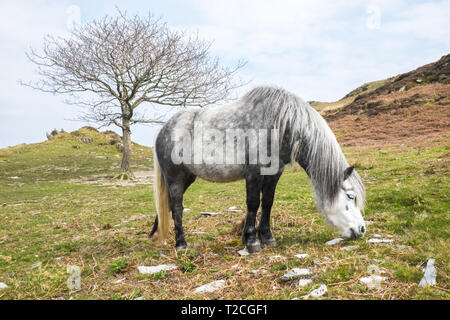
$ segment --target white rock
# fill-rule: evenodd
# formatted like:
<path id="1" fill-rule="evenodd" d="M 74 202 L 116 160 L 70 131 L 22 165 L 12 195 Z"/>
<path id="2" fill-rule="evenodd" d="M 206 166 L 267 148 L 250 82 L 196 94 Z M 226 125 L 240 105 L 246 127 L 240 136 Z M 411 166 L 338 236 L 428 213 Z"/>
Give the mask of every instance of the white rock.
<path id="1" fill-rule="evenodd" d="M 220 214 L 216 212 L 200 212 L 201 215 L 210 216 L 214 216 Z"/>
<path id="2" fill-rule="evenodd" d="M 113 282 L 114 284 L 118 284 L 124 281 L 125 280 L 127 279 L 125 278 L 121 278 L 123 279 L 119 279 Z"/>
<path id="3" fill-rule="evenodd" d="M 308 278 L 309 279 L 300 279 L 298 283 L 299 286 L 304 287 L 310 284 L 310 282 L 311 284 L 313 280 Z"/>
<path id="4" fill-rule="evenodd" d="M 138 266 L 138 271 L 142 274 L 155 274 L 163 270 L 166 271 L 168 271 L 173 270 L 178 268 L 176 265 L 172 264 L 166 264 L 168 265 L 162 264 L 164 265 L 152 266 Z"/>
<path id="5" fill-rule="evenodd" d="M 189 208 L 185 208 L 184 207 L 183 212 L 188 212 L 192 210 Z"/>
<path id="6" fill-rule="evenodd" d="M 327 292 L 327 288 L 325 284 L 323 284 L 319 286 L 319 288 L 313 290 L 307 295 L 302 298 L 307 299 L 310 297 L 314 297 L 316 298 L 322 296 Z"/>
<path id="7" fill-rule="evenodd" d="M 2 282 L 0 282 L 0 289 L 3 289 L 8 288 L 8 285 Z"/>
<path id="8" fill-rule="evenodd" d="M 309 254 L 298 254 L 294 255 L 296 258 L 303 259 L 309 257 Z"/>
<path id="9" fill-rule="evenodd" d="M 377 234 L 372 234 L 372 237 L 375 238 L 381 238 L 381 235 Z"/>
<path id="10" fill-rule="evenodd" d="M 236 206 L 232 206 L 227 209 L 229 210 L 235 210 L 238 208 Z"/>
<path id="11" fill-rule="evenodd" d="M 143 296 L 139 296 L 141 297 L 138 297 L 132 300 L 143 300 L 144 299 Z"/>
<path id="12" fill-rule="evenodd" d="M 330 245 L 328 246 L 334 245 L 344 240 L 345 239 L 339 238 L 337 238 L 326 242 L 325 245 Z"/>
<path id="13" fill-rule="evenodd" d="M 39 261 L 37 262 L 33 264 L 32 264 L 31 268 L 33 269 L 38 267 L 42 265 L 42 262 Z"/>
<path id="14" fill-rule="evenodd" d="M 210 293 L 218 290 L 225 286 L 226 284 L 225 280 L 218 280 L 207 284 L 203 285 L 199 287 L 194 290 L 194 293 L 202 293 L 200 294 L 206 293 Z"/>
<path id="15" fill-rule="evenodd" d="M 247 249 L 248 248 L 245 248 L 243 249 L 239 251 L 238 250 L 238 254 L 242 256 L 246 256 L 250 254 Z"/>
<path id="16" fill-rule="evenodd" d="M 303 268 L 294 268 L 283 275 L 281 278 L 282 281 L 286 281 L 293 280 L 302 276 L 309 275 L 311 274 L 311 271 L 309 269 Z"/>
<path id="17" fill-rule="evenodd" d="M 366 284 L 369 289 L 376 289 L 380 288 L 381 284 L 381 282 L 386 280 L 386 278 L 376 274 L 369 276 L 360 278 L 359 281 L 365 284 Z"/>
<path id="18" fill-rule="evenodd" d="M 389 243 L 394 241 L 391 239 L 383 239 L 377 238 L 373 238 L 366 241 L 369 243 Z"/>
<path id="19" fill-rule="evenodd" d="M 207 232 L 199 231 L 195 231 L 190 233 L 192 235 L 202 235 L 207 234 Z"/>
<path id="20" fill-rule="evenodd" d="M 419 284 L 420 287 L 426 287 L 431 285 L 431 286 L 436 284 L 436 271 L 434 265 L 435 259 L 429 259 L 426 266 L 425 270 L 424 275 Z"/>

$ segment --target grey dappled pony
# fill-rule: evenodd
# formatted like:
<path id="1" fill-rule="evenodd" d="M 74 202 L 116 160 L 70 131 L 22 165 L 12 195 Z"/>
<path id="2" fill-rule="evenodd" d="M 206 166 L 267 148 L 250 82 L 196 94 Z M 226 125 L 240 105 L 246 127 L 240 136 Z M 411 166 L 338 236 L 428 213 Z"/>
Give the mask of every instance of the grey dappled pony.
<path id="1" fill-rule="evenodd" d="M 365 224 L 361 214 L 365 203 L 365 190 L 360 177 L 353 167 L 349 165 L 332 131 L 319 113 L 295 95 L 279 88 L 269 87 L 257 87 L 235 103 L 194 110 L 184 110 L 177 113 L 164 125 L 157 136 L 154 150 L 155 176 L 155 198 L 157 214 L 150 237 L 157 233 L 160 240 L 168 237 L 169 214 L 171 210 L 175 228 L 176 249 L 187 248 L 182 226 L 183 202 L 183 194 L 197 177 L 214 182 L 228 182 L 242 179 L 246 180 L 247 213 L 242 236 L 242 240 L 248 251 L 252 253 L 260 250 L 261 245 L 277 245 L 270 229 L 270 215 L 277 183 L 286 165 L 295 161 L 305 170 L 309 177 L 316 195 L 317 207 L 329 224 L 338 229 L 343 237 L 350 238 L 362 237 L 365 232 Z M 261 204 L 261 219 L 256 226 L 256 214 Z"/>

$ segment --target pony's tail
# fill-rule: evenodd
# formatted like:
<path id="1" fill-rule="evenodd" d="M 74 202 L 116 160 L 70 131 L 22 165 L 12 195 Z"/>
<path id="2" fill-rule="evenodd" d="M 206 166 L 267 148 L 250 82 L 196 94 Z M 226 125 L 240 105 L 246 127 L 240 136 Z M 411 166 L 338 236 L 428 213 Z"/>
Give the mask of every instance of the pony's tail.
<path id="1" fill-rule="evenodd" d="M 155 220 L 155 224 L 150 234 L 151 238 L 156 231 L 157 233 L 157 239 L 161 241 L 167 238 L 169 233 L 170 206 L 169 205 L 169 195 L 168 186 L 161 171 L 161 169 L 156 152 L 156 148 L 155 146 L 153 159 L 154 161 L 154 196 L 157 213 L 157 216 Z"/>

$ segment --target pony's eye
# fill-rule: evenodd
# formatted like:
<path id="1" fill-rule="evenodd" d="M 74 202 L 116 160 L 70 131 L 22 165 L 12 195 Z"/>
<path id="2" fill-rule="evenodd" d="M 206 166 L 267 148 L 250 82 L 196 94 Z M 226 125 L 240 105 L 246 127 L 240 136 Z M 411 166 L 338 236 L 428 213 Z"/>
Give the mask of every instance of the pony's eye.
<path id="1" fill-rule="evenodd" d="M 348 199 L 352 200 L 355 199 L 355 195 L 353 194 L 346 194 L 348 198 Z"/>

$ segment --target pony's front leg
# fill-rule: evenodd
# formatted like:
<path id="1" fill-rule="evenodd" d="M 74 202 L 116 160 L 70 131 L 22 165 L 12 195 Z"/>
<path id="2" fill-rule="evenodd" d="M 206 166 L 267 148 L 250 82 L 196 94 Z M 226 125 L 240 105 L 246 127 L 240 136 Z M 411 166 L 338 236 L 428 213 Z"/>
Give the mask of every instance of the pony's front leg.
<path id="1" fill-rule="evenodd" d="M 251 175 L 246 178 L 247 209 L 247 215 L 245 221 L 242 239 L 243 244 L 246 246 L 248 252 L 251 253 L 258 252 L 261 248 L 256 232 L 256 216 L 260 203 L 260 195 L 262 182 L 262 178 L 259 174 L 257 175 Z"/>
<path id="2" fill-rule="evenodd" d="M 187 244 L 184 235 L 182 221 L 183 207 L 182 203 L 183 199 L 184 188 L 179 184 L 173 184 L 169 186 L 169 202 L 172 213 L 172 217 L 174 221 L 175 237 L 176 245 L 176 250 L 187 249 Z"/>
<path id="3" fill-rule="evenodd" d="M 261 212 L 262 210 L 260 222 L 258 228 L 258 235 L 260 240 L 263 245 L 272 246 L 276 246 L 276 241 L 271 232 L 270 227 L 270 215 L 275 193 L 275 190 L 279 179 L 282 173 L 282 171 L 277 174 L 269 176 L 264 176 L 262 189 Z"/>

